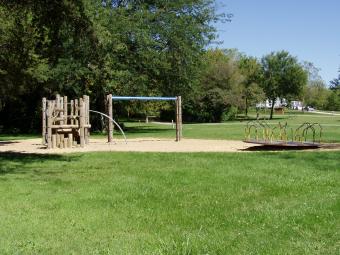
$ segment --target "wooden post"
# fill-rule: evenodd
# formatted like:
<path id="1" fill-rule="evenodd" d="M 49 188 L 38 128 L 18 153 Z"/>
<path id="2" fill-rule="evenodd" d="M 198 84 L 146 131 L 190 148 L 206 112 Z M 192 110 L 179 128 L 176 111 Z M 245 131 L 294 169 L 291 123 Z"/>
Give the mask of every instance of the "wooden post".
<path id="1" fill-rule="evenodd" d="M 85 131 L 84 133 L 85 125 L 85 107 L 84 103 L 83 98 L 80 98 L 79 101 L 80 113 L 79 117 L 79 121 L 80 125 L 79 124 L 80 140 L 80 146 L 83 147 L 85 146 Z"/>
<path id="2" fill-rule="evenodd" d="M 44 98 L 46 97 L 42 98 L 42 143 L 43 145 L 46 144 L 46 132 L 47 134 L 46 129 L 46 98 Z"/>
<path id="3" fill-rule="evenodd" d="M 182 136 L 182 108 L 181 110 L 182 105 L 181 100 L 181 96 L 177 96 L 176 105 L 176 141 L 180 141 Z"/>
<path id="4" fill-rule="evenodd" d="M 55 101 L 56 103 L 56 108 L 60 108 L 60 95 L 58 94 L 57 93 Z"/>
<path id="5" fill-rule="evenodd" d="M 85 95 L 84 96 L 85 115 L 85 125 L 89 125 L 89 96 Z M 89 128 L 87 127 L 85 127 L 85 144 L 89 144 L 89 134 L 90 136 Z"/>
<path id="6" fill-rule="evenodd" d="M 111 119 L 112 119 L 113 118 L 112 109 L 112 94 L 108 94 L 110 95 L 107 95 L 107 113 L 110 118 L 112 118 L 108 120 L 108 126 L 107 130 L 108 134 L 108 141 L 109 143 L 113 142 L 113 123 Z"/>
<path id="7" fill-rule="evenodd" d="M 179 137 L 181 141 L 182 138 L 182 101 L 181 96 L 178 96 L 178 101 L 179 107 L 178 105 L 179 111 Z"/>
<path id="8" fill-rule="evenodd" d="M 86 120 L 85 124 L 88 126 L 90 121 L 89 118 L 89 96 L 86 95 L 85 97 L 86 101 L 86 110 L 85 114 L 86 116 Z M 90 129 L 87 126 L 86 129 L 86 136 L 85 143 L 88 144 L 89 144 Z"/>
<path id="9" fill-rule="evenodd" d="M 61 145 L 59 144 L 61 144 L 60 139 L 61 139 L 61 135 L 58 133 L 56 133 L 56 147 L 60 148 Z"/>
<path id="10" fill-rule="evenodd" d="M 72 133 L 68 133 L 68 147 L 71 148 L 72 148 L 73 142 L 73 134 Z"/>
<path id="11" fill-rule="evenodd" d="M 78 120 L 79 114 L 79 110 L 78 99 L 75 99 L 74 102 L 75 103 L 74 108 L 74 115 L 76 116 L 75 120 L 75 124 L 78 125 L 79 125 L 79 118 Z"/>
<path id="12" fill-rule="evenodd" d="M 65 137 L 63 138 L 64 142 L 63 140 L 64 148 L 69 148 L 68 137 Z"/>
<path id="13" fill-rule="evenodd" d="M 68 102 L 67 96 L 64 96 L 63 99 L 63 108 L 64 112 L 63 110 L 64 118 L 64 124 L 67 124 L 68 114 L 68 107 L 67 100 Z"/>
<path id="14" fill-rule="evenodd" d="M 74 101 L 72 100 L 70 100 L 70 105 L 71 103 L 70 110 L 71 119 L 70 122 L 72 126 L 74 123 L 74 118 L 73 120 L 74 114 Z"/>
<path id="15" fill-rule="evenodd" d="M 64 103 L 64 98 L 62 97 L 60 97 L 60 101 L 59 105 L 62 110 L 64 109 L 64 105 L 63 101 Z M 63 120 L 64 116 L 64 111 L 61 111 L 59 114 L 59 115 Z M 64 121 L 62 120 L 58 122 L 60 123 L 58 124 L 63 125 L 64 123 Z"/>
<path id="16" fill-rule="evenodd" d="M 64 147 L 64 135 L 62 134 L 57 134 L 59 135 L 59 139 L 60 145 L 59 143 L 59 148 L 63 149 Z"/>
<path id="17" fill-rule="evenodd" d="M 52 146 L 52 103 L 53 102 L 49 101 L 47 103 L 48 110 L 47 108 L 47 147 L 49 150 Z"/>
<path id="18" fill-rule="evenodd" d="M 56 148 L 57 146 L 57 135 L 56 134 L 52 134 L 52 148 Z"/>

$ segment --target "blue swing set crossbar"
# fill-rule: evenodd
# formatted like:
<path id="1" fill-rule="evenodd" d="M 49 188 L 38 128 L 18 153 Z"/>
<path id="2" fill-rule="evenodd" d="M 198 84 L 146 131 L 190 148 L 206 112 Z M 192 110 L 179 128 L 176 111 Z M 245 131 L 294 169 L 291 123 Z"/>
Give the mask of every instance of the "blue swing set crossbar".
<path id="1" fill-rule="evenodd" d="M 112 99 L 115 100 L 136 100 L 153 101 L 176 101 L 177 99 L 177 97 L 155 97 L 137 96 L 112 96 Z"/>

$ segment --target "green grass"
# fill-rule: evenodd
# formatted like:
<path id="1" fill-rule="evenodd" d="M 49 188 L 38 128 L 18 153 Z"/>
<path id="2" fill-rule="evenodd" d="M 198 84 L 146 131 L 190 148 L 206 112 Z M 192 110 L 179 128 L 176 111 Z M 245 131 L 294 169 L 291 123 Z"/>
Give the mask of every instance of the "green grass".
<path id="1" fill-rule="evenodd" d="M 248 121 L 230 121 L 223 123 L 183 124 L 183 134 L 185 138 L 202 139 L 215 139 L 238 140 L 244 140 L 244 135 L 245 127 Z M 276 115 L 273 120 L 267 121 L 270 125 L 276 125 L 280 122 L 283 123 L 287 122 L 289 127 L 295 129 L 304 122 L 319 123 L 323 126 L 322 135 L 322 142 L 340 142 L 340 116 L 335 116 L 323 115 L 308 113 L 305 114 L 301 113 L 290 113 L 285 115 Z M 173 138 L 175 137 L 175 131 L 171 125 L 148 124 L 141 122 L 124 122 L 127 129 L 125 132 L 128 138 L 144 137 Z M 115 137 L 120 138 L 121 134 L 116 131 Z M 105 137 L 102 135 L 95 135 L 95 137 Z"/>
<path id="2" fill-rule="evenodd" d="M 340 161 L 339 152 L 224 153 L 196 153 L 192 154 L 168 153 L 106 153 L 73 154 L 63 156 L 49 155 L 0 154 L 0 254 L 340 254 L 340 200 Z"/>
<path id="3" fill-rule="evenodd" d="M 35 138 L 40 138 L 41 136 L 41 134 L 37 135 L 39 134 L 0 134 L 0 141 L 6 141 L 15 140 L 19 140 Z"/>
<path id="4" fill-rule="evenodd" d="M 230 121 L 223 123 L 183 124 L 183 134 L 185 138 L 200 139 L 214 139 L 237 140 L 243 140 L 245 127 L 248 121 Z M 319 123 L 323 125 L 322 136 L 322 142 L 340 142 L 340 116 L 335 116 L 296 112 L 288 112 L 288 114 L 282 115 L 275 115 L 273 120 L 267 121 L 270 125 L 275 125 L 279 122 L 283 123 L 287 122 L 290 128 L 296 129 L 301 124 L 305 122 Z M 125 131 L 127 138 L 141 138 L 150 137 L 175 139 L 175 129 L 173 129 L 171 124 L 168 125 L 139 122 L 123 122 L 127 129 Z M 0 135 L 0 141 L 9 140 L 31 138 L 39 137 L 41 135 L 28 135 L 22 136 L 4 135 Z M 101 134 L 92 134 L 92 137 L 99 138 L 105 138 L 105 135 Z M 114 137 L 118 138 L 122 138 L 121 133 L 115 130 Z M 251 115 L 251 117 L 255 117 L 255 115 Z"/>

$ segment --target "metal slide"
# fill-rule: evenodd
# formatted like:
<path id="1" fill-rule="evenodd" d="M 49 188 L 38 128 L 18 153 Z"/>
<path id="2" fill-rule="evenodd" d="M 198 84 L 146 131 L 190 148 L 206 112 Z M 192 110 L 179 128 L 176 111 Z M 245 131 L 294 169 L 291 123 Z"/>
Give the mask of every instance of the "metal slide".
<path id="1" fill-rule="evenodd" d="M 88 110 L 91 112 L 93 112 L 101 115 L 109 119 L 110 120 L 118 127 L 122 134 L 124 138 L 126 145 L 127 143 L 127 139 L 124 132 L 118 123 L 113 119 L 109 116 L 101 112 L 92 110 Z"/>

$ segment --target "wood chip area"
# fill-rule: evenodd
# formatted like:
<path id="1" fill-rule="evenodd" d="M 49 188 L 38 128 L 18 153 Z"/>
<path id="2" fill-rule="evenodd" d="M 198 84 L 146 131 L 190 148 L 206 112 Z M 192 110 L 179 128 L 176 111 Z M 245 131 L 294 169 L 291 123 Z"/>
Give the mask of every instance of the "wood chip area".
<path id="1" fill-rule="evenodd" d="M 34 153 L 47 154 L 55 154 L 81 152 L 108 151 L 123 151 L 146 152 L 239 152 L 246 151 L 255 145 L 248 144 L 241 141 L 215 140 L 188 139 L 184 139 L 179 142 L 168 139 L 142 138 L 144 139 L 128 139 L 126 144 L 124 140 L 116 140 L 112 143 L 107 143 L 106 139 L 90 139 L 90 143 L 83 148 L 78 147 L 59 149 L 60 148 L 52 149 L 48 149 L 41 144 L 41 139 L 33 139 L 10 141 L 0 141 L 0 152 Z"/>

